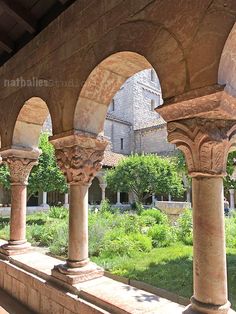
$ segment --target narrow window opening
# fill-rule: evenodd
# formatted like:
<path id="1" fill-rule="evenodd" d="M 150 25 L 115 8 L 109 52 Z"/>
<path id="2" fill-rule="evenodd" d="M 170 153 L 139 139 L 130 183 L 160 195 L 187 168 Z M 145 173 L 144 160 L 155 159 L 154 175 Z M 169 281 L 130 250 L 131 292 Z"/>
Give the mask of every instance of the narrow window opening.
<path id="1" fill-rule="evenodd" d="M 154 82 L 155 80 L 155 72 L 152 68 L 151 70 L 151 81 Z"/>
<path id="2" fill-rule="evenodd" d="M 112 99 L 112 109 L 111 107 L 112 111 L 115 111 L 115 101 L 116 100 Z"/>
<path id="3" fill-rule="evenodd" d="M 154 110 L 156 106 L 156 103 L 154 99 L 151 99 L 151 111 L 155 111 Z"/>
<path id="4" fill-rule="evenodd" d="M 124 148 L 124 140 L 125 139 L 121 138 L 121 150 L 125 149 Z"/>

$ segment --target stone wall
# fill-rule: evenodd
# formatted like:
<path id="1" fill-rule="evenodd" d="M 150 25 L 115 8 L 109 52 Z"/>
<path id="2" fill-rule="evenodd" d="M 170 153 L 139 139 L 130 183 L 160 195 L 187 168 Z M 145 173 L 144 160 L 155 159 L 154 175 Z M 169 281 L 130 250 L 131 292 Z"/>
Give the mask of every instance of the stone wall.
<path id="1" fill-rule="evenodd" d="M 104 129 L 104 135 L 108 137 L 110 139 L 111 143 L 111 150 L 116 153 L 119 153 L 127 155 L 131 153 L 132 126 L 129 124 L 125 123 L 121 121 L 116 121 L 115 119 L 109 120 L 111 119 L 106 119 Z M 123 138 L 123 149 L 121 149 L 121 138 Z"/>
<path id="2" fill-rule="evenodd" d="M 169 218 L 172 222 L 175 222 L 184 211 L 184 210 L 192 208 L 191 207 L 191 203 L 187 202 L 181 202 L 163 201 L 156 201 L 155 203 L 155 207 L 159 209 L 163 212 L 167 214 Z"/>
<path id="3" fill-rule="evenodd" d="M 109 312 L 107 312 L 81 299 L 77 296 L 67 292 L 63 289 L 52 285 L 46 280 L 21 269 L 14 265 L 13 265 L 6 261 L 0 260 L 0 288 L 4 290 L 31 310 L 37 313 L 47 314 L 51 313 L 64 314 L 74 314 L 78 313 L 95 314 L 104 314 Z"/>
<path id="4" fill-rule="evenodd" d="M 159 118 L 162 122 L 158 113 L 154 111 L 154 108 L 159 106 L 163 102 L 162 99 L 160 83 L 154 70 L 150 69 L 146 70 L 140 72 L 133 76 L 133 120 L 133 124 L 134 130 L 148 127 L 156 125 L 160 123 Z M 153 82 L 151 79 L 151 72 L 153 77 Z"/>
<path id="5" fill-rule="evenodd" d="M 169 143 L 167 139 L 167 131 L 165 123 L 164 125 L 155 127 L 137 130 L 134 133 L 134 142 L 135 152 L 140 153 L 157 153 L 161 155 L 169 155 L 174 153 L 176 148 L 175 149 L 175 145 Z"/>
<path id="6" fill-rule="evenodd" d="M 104 134 L 110 138 L 112 145 L 112 150 L 118 153 L 129 154 L 132 152 L 143 153 L 151 153 L 166 154 L 170 151 L 174 151 L 174 145 L 168 144 L 167 141 L 167 134 L 165 122 L 154 109 L 162 103 L 161 87 L 156 72 L 152 69 L 148 69 L 139 72 L 127 80 L 122 86 L 116 94 L 111 103 L 108 110 L 108 116 L 105 122 L 104 130 Z M 123 138 L 124 146 L 123 151 L 121 148 L 121 138 Z M 161 128 L 149 129 L 148 128 L 156 127 L 160 125 L 164 127 Z"/>

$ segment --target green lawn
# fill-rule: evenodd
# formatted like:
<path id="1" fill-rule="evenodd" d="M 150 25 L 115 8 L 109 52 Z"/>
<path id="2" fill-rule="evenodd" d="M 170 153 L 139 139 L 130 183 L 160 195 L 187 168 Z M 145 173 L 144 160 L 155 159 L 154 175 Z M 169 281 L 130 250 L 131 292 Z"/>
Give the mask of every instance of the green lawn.
<path id="1" fill-rule="evenodd" d="M 149 253 L 141 253 L 133 257 L 119 257 L 105 260 L 98 258 L 93 258 L 93 260 L 104 267 L 108 270 L 115 274 L 145 282 L 157 287 L 162 288 L 182 296 L 190 298 L 192 294 L 193 279 L 192 270 L 192 247 L 179 244 L 165 248 L 158 248 L 154 249 Z M 236 249 L 228 249 L 227 252 L 228 272 L 229 292 L 229 298 L 235 310 L 236 308 Z"/>

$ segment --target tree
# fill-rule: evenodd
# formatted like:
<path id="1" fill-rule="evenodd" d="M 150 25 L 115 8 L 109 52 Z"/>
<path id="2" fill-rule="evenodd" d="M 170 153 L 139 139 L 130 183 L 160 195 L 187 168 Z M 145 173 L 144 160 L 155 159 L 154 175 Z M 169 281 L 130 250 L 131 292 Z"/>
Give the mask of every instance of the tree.
<path id="1" fill-rule="evenodd" d="M 155 155 L 133 155 L 122 160 L 117 167 L 107 171 L 106 176 L 106 180 L 109 187 L 115 191 L 126 192 L 133 192 L 136 196 L 139 202 L 142 203 L 154 193 L 164 194 L 169 193 L 174 196 L 182 195 L 183 191 L 184 191 L 181 179 L 176 170 L 176 165 L 167 158 L 162 158 Z"/>
<path id="2" fill-rule="evenodd" d="M 6 189 L 10 189 L 10 175 L 8 167 L 3 163 L 1 164 L 0 165 L 0 185 L 1 185 Z"/>
<path id="3" fill-rule="evenodd" d="M 41 133 L 39 141 L 39 148 L 43 151 L 39 158 L 39 162 L 38 165 L 34 166 L 30 174 L 29 179 L 28 192 L 28 196 L 35 195 L 39 191 L 49 192 L 52 191 L 58 191 L 62 193 L 67 192 L 67 186 L 64 175 L 58 167 L 56 161 L 55 155 L 55 151 L 53 146 L 48 140 L 49 133 Z"/>
<path id="4" fill-rule="evenodd" d="M 227 165 L 226 170 L 227 174 L 224 178 L 224 187 L 227 192 L 228 192 L 229 189 L 236 189 L 236 181 L 233 179 L 231 177 L 233 173 L 235 168 L 236 152 L 236 151 L 233 151 L 228 154 Z"/>
<path id="5" fill-rule="evenodd" d="M 182 151 L 178 149 L 176 157 L 174 157 L 174 161 L 176 165 L 177 172 L 182 176 L 182 180 L 184 184 L 185 189 L 188 191 L 190 191 L 191 187 L 191 177 L 188 175 L 188 171 L 185 157 Z"/>

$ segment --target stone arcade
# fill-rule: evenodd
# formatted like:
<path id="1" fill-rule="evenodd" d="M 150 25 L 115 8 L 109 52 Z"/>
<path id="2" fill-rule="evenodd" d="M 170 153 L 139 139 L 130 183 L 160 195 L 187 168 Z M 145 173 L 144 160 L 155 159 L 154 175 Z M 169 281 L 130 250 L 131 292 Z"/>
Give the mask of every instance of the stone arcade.
<path id="1" fill-rule="evenodd" d="M 236 2 L 223 0 L 162 1 L 144 0 L 140 1 L 104 0 L 95 1 L 77 0 L 32 39 L 20 50 L 9 58 L 0 68 L 0 114 L 1 158 L 10 167 L 12 190 L 11 227 L 10 240 L 1 247 L 0 274 L 0 287 L 30 309 L 40 313 L 185 313 L 197 313 L 220 314 L 234 313 L 228 300 L 223 207 L 223 187 L 222 178 L 225 174 L 227 154 L 235 145 L 236 123 L 236 29 L 234 25 L 236 16 Z M 176 303 L 172 303 L 159 297 L 103 276 L 103 270 L 88 260 L 88 223 L 87 219 L 88 187 L 93 178 L 100 169 L 107 141 L 103 134 L 104 123 L 108 107 L 115 94 L 126 80 L 137 72 L 154 67 L 160 80 L 164 102 L 157 110 L 167 122 L 168 140 L 179 147 L 185 154 L 189 172 L 193 179 L 194 251 L 194 291 L 191 303 L 186 309 Z M 56 147 L 57 160 L 70 185 L 69 251 L 67 260 L 63 265 L 56 259 L 32 252 L 25 236 L 25 222 L 27 178 L 40 153 L 37 146 L 39 133 L 49 111 L 53 128 L 52 144 Z M 3 1 L 7 9 L 28 32 L 34 33 L 35 29 L 22 15 L 12 14 L 13 9 Z M 20 78 L 33 84 L 14 84 L 6 87 L 6 80 L 12 82 Z M 14 47 L 2 41 L 1 47 L 10 53 Z M 34 84 L 36 78 L 40 79 L 41 84 Z"/>

